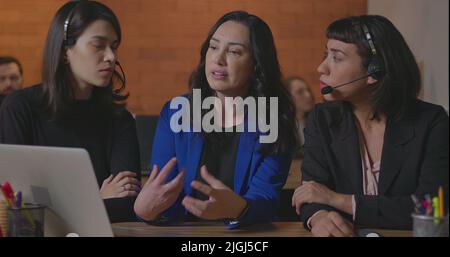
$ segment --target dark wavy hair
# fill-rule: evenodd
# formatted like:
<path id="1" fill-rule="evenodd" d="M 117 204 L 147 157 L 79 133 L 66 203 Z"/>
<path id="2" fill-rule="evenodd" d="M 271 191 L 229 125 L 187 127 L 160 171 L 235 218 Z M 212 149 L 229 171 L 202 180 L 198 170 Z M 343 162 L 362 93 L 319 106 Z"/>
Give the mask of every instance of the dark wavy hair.
<path id="1" fill-rule="evenodd" d="M 234 11 L 226 14 L 219 19 L 210 30 L 201 48 L 200 55 L 200 61 L 197 67 L 192 73 L 189 82 L 191 93 L 189 98 L 192 106 L 192 89 L 201 89 L 202 96 L 202 100 L 207 97 L 214 96 L 214 91 L 207 82 L 205 71 L 205 60 L 211 38 L 219 27 L 224 23 L 228 21 L 233 21 L 241 24 L 245 26 L 249 29 L 250 39 L 250 47 L 254 65 L 254 71 L 250 83 L 249 96 L 256 97 L 278 97 L 278 138 L 274 143 L 266 144 L 262 144 L 260 151 L 264 154 L 274 154 L 290 152 L 297 137 L 295 118 L 295 109 L 290 98 L 288 93 L 284 87 L 275 45 L 272 33 L 269 27 L 261 18 L 243 11 Z M 207 140 L 213 137 L 221 137 L 224 133 L 203 133 Z M 209 111 L 207 110 L 202 110 L 202 118 Z M 269 114 L 269 105 L 267 105 L 267 114 Z"/>
<path id="2" fill-rule="evenodd" d="M 330 24 L 326 31 L 326 37 L 348 43 L 355 44 L 363 61 L 363 66 L 367 69 L 372 54 L 368 42 L 365 37 L 361 25 L 363 23 L 368 27 L 379 58 L 385 74 L 378 80 L 377 85 L 371 93 L 370 100 L 372 111 L 375 119 L 381 114 L 391 115 L 397 120 L 402 119 L 412 108 L 416 100 L 420 90 L 421 79 L 419 68 L 412 52 L 401 34 L 391 22 L 387 18 L 377 15 L 364 15 L 345 18 L 337 20 Z"/>
<path id="3" fill-rule="evenodd" d="M 98 20 L 104 20 L 110 23 L 113 27 L 117 35 L 119 44 L 121 40 L 121 31 L 119 22 L 117 18 L 110 8 L 103 4 L 95 1 L 80 0 L 67 2 L 57 11 L 51 22 L 44 49 L 42 75 L 45 108 L 49 113 L 52 119 L 58 119 L 63 117 L 70 109 L 70 105 L 75 101 L 73 89 L 75 82 L 70 66 L 65 63 L 65 51 L 69 48 L 74 46 L 78 38 L 91 23 Z M 120 91 L 124 89 L 124 77 L 116 71 L 114 71 L 112 80 L 106 88 L 93 87 L 92 98 L 100 104 L 100 108 L 110 111 L 114 109 L 121 110 L 113 106 L 122 106 L 121 102 L 127 99 L 128 95 L 120 95 L 118 90 L 112 87 L 119 80 L 122 84 Z M 69 19 L 67 34 L 67 41 L 64 40 L 64 22 Z"/>

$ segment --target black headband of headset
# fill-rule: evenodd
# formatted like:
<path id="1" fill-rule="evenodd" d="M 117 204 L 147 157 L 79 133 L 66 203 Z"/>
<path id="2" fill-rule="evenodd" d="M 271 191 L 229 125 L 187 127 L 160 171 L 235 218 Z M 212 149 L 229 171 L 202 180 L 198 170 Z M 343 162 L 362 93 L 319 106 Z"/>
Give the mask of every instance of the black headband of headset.
<path id="1" fill-rule="evenodd" d="M 78 6 L 81 1 L 77 1 L 77 2 L 74 6 L 70 11 L 65 21 L 64 22 L 64 27 L 63 39 L 64 45 L 69 46 L 73 45 L 75 42 L 76 41 L 72 38 L 69 38 L 68 35 L 70 22 L 71 22 L 74 11 Z"/>
<path id="2" fill-rule="evenodd" d="M 374 42 L 373 43 L 372 35 L 371 35 L 369 30 L 366 24 L 362 22 L 361 21 L 361 26 L 364 33 L 366 39 L 369 44 L 370 48 L 371 48 L 372 56 L 376 56 L 377 54 L 377 53 Z"/>

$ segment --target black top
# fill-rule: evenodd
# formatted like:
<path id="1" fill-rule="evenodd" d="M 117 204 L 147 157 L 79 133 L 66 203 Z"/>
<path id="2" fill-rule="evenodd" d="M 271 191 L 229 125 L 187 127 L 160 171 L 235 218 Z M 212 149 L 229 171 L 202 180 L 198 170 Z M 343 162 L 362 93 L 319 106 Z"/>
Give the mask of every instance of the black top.
<path id="1" fill-rule="evenodd" d="M 121 171 L 131 171 L 136 172 L 140 181 L 140 170 L 139 151 L 134 120 L 131 114 L 122 107 L 114 108 L 122 108 L 119 114 L 110 114 L 101 111 L 96 102 L 92 100 L 86 100 L 76 101 L 70 108 L 70 112 L 63 118 L 57 121 L 52 121 L 43 107 L 42 85 L 38 85 L 33 87 L 13 92 L 5 98 L 3 104 L 0 108 L 0 143 L 63 147 L 76 147 L 86 149 L 90 156 L 99 187 L 110 174 L 116 174 Z M 112 198 L 104 201 L 111 222 L 135 220 L 133 205 L 135 198 Z"/>
<path id="2" fill-rule="evenodd" d="M 316 105 L 313 111 L 309 114 L 305 130 L 304 159 L 302 163 L 302 176 L 305 181 L 312 180 L 325 185 L 337 193 L 354 195 L 356 206 L 355 211 L 354 224 L 359 227 L 398 229 L 412 229 L 412 223 L 411 213 L 415 211 L 410 195 L 415 194 L 419 198 L 428 193 L 432 196 L 437 196 L 438 186 L 443 186 L 445 200 L 448 204 L 449 180 L 449 118 L 443 107 L 417 100 L 408 113 L 402 120 L 396 120 L 388 115 L 385 128 L 378 187 L 378 195 L 363 195 L 363 177 L 358 135 L 354 116 L 350 104 L 343 102 L 328 102 Z M 301 208 L 301 219 L 305 225 L 310 217 L 319 210 L 337 210 L 329 206 L 315 203 L 306 203 Z M 352 217 L 343 216 L 353 221 Z"/>
<path id="3" fill-rule="evenodd" d="M 235 167 L 240 137 L 241 132 L 222 132 L 219 139 L 217 136 L 215 141 L 205 140 L 200 162 L 197 172 L 196 180 L 201 182 L 207 184 L 200 175 L 200 169 L 204 164 L 208 169 L 209 173 L 233 190 L 234 188 L 234 181 Z M 192 197 L 202 200 L 208 200 L 207 196 L 193 189 Z M 199 219 L 189 214 L 186 220 L 191 221 L 199 220 Z M 237 127 L 233 127 L 233 131 L 235 131 Z"/>
<path id="4" fill-rule="evenodd" d="M 3 101 L 5 97 L 4 95 L 0 95 L 0 108 L 1 106 Z"/>

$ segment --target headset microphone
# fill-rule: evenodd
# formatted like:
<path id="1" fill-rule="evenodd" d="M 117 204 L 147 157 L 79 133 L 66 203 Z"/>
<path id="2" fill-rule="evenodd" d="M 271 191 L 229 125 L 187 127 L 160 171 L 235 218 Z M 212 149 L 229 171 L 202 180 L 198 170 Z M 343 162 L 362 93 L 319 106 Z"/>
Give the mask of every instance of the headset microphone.
<path id="1" fill-rule="evenodd" d="M 119 93 L 125 89 L 126 81 L 126 79 L 125 74 L 121 65 L 119 61 L 117 60 L 116 59 L 116 64 L 119 68 L 121 72 L 122 76 L 118 76 L 118 80 L 119 79 L 121 83 L 121 87 L 113 90 L 113 96 L 115 100 L 120 101 L 124 100 L 128 97 L 128 93 L 125 95 L 123 96 Z"/>
<path id="2" fill-rule="evenodd" d="M 323 95 L 331 93 L 334 89 L 347 85 L 352 83 L 366 78 L 372 75 L 370 72 L 369 74 L 365 75 L 364 76 L 353 80 L 349 82 L 344 83 L 336 86 L 332 86 L 328 85 L 322 88 L 321 90 L 321 94 L 323 94 Z"/>

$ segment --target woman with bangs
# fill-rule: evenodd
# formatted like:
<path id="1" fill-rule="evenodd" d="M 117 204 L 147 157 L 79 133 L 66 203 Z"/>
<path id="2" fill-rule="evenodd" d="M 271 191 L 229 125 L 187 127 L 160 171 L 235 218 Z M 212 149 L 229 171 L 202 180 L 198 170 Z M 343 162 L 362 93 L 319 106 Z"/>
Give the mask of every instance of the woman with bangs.
<path id="1" fill-rule="evenodd" d="M 326 102 L 317 105 L 309 115 L 305 130 L 304 160 L 302 166 L 303 181 L 293 194 L 292 203 L 304 224 L 316 236 L 351 236 L 354 228 L 412 229 L 411 215 L 414 211 L 413 195 L 420 199 L 426 194 L 437 196 L 439 186 L 443 186 L 444 198 L 448 200 L 448 129 L 449 119 L 444 109 L 440 106 L 419 100 L 420 80 L 419 68 L 412 53 L 401 34 L 389 20 L 381 16 L 365 15 L 336 20 L 327 27 L 326 35 L 328 39 L 324 59 L 317 69 L 320 75 L 321 90 Z"/>

